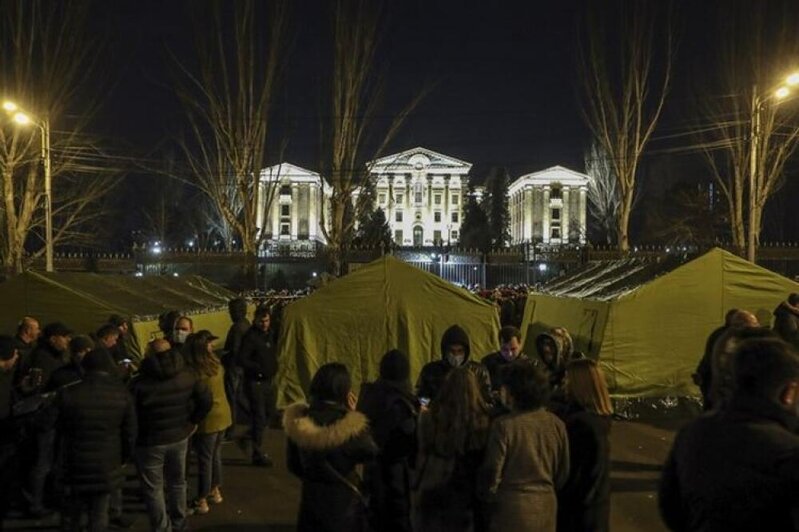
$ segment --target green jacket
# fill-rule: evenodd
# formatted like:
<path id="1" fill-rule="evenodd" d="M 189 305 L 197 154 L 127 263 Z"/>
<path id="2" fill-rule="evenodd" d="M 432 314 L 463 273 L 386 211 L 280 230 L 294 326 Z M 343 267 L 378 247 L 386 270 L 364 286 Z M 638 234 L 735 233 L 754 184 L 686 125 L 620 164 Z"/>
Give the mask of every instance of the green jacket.
<path id="1" fill-rule="evenodd" d="M 231 409 L 227 399 L 224 384 L 224 368 L 220 365 L 215 376 L 201 376 L 200 380 L 206 384 L 212 395 L 213 399 L 213 404 L 211 410 L 202 422 L 198 426 L 197 434 L 209 434 L 225 430 L 232 424 Z"/>

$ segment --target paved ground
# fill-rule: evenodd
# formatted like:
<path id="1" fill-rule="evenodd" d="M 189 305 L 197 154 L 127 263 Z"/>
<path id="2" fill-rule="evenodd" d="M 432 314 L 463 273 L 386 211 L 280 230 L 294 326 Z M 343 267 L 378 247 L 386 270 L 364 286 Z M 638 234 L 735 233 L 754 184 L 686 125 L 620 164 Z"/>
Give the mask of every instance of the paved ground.
<path id="1" fill-rule="evenodd" d="M 235 445 L 229 444 L 224 447 L 225 464 L 223 493 L 225 500 L 221 505 L 213 506 L 209 515 L 190 517 L 190 530 L 228 532 L 286 532 L 294 529 L 299 495 L 299 483 L 286 470 L 284 462 L 285 444 L 283 434 L 273 430 L 268 437 L 268 451 L 276 460 L 274 469 L 263 469 L 250 466 L 245 454 Z M 661 466 L 670 447 L 678 423 L 616 422 L 612 430 L 612 458 L 613 462 L 611 528 L 615 532 L 666 531 L 658 516 L 657 507 L 656 488 Z M 136 478 L 130 477 L 125 488 L 125 508 L 138 518 L 132 530 L 138 532 L 148 530 L 143 504 L 136 499 Z M 7 523 L 9 529 L 24 530 L 57 530 L 57 517 L 39 522 L 20 519 Z M 194 494 L 195 470 L 191 467 L 190 496 Z"/>

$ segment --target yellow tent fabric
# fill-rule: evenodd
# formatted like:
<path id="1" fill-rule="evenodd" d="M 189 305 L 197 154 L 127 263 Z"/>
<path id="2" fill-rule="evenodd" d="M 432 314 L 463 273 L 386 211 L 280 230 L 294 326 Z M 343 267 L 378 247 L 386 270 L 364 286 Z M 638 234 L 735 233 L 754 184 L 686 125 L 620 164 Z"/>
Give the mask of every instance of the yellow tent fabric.
<path id="1" fill-rule="evenodd" d="M 322 364 L 337 361 L 347 365 L 352 375 L 354 388 L 359 389 L 361 382 L 374 380 L 379 375 L 379 361 L 383 354 L 394 347 L 409 355 L 414 380 L 425 363 L 440 358 L 440 341 L 445 329 L 456 323 L 466 330 L 470 338 L 472 358 L 477 360 L 498 348 L 499 317 L 495 307 L 463 289 L 392 257 L 387 256 L 371 263 L 315 292 L 308 297 L 289 304 L 284 311 L 279 345 L 278 402 L 281 407 L 304 398 L 313 375 Z"/>
<path id="2" fill-rule="evenodd" d="M 20 318 L 27 315 L 35 317 L 43 324 L 53 321 L 61 321 L 78 333 L 85 334 L 95 331 L 112 314 L 119 314 L 131 320 L 133 334 L 129 335 L 129 353 L 140 357 L 147 342 L 159 335 L 157 315 L 169 310 L 176 310 L 193 318 L 195 330 L 209 329 L 217 336 L 224 337 L 230 325 L 226 304 L 235 294 L 199 276 L 173 277 L 140 277 L 59 272 L 51 273 L 29 271 L 0 283 L 0 297 L 4 303 L 0 308 L 0 330 L 13 334 Z"/>
<path id="3" fill-rule="evenodd" d="M 612 393 L 616 398 L 638 398 L 699 395 L 691 377 L 703 353 L 706 340 L 711 331 L 721 325 L 728 310 L 738 308 L 750 310 L 757 315 L 762 325 L 770 325 L 773 311 L 791 292 L 799 292 L 799 284 L 723 250 L 716 248 L 684 264 L 668 262 L 662 263 L 623 262 L 620 267 L 613 263 L 597 263 L 580 272 L 546 286 L 542 293 L 533 293 L 528 298 L 523 319 L 522 334 L 526 353 L 535 354 L 534 338 L 542 331 L 555 326 L 565 326 L 572 334 L 576 349 L 599 361 L 605 370 Z"/>

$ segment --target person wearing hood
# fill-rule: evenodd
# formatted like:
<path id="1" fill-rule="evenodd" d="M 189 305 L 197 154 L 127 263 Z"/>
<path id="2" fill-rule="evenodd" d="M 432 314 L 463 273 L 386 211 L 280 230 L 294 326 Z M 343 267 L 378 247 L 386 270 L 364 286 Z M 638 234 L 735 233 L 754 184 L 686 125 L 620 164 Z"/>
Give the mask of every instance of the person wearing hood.
<path id="1" fill-rule="evenodd" d="M 422 402 L 423 406 L 435 398 L 440 390 L 447 375 L 453 368 L 464 367 L 474 372 L 478 380 L 486 402 L 491 404 L 491 381 L 488 371 L 481 363 L 470 360 L 470 341 L 467 332 L 458 325 L 453 325 L 444 332 L 441 342 L 441 348 L 442 358 L 428 363 L 423 367 L 416 385 L 416 394 Z"/>
<path id="2" fill-rule="evenodd" d="M 789 295 L 786 301 L 781 302 L 779 306 L 773 312 L 775 318 L 773 326 L 773 330 L 786 342 L 795 348 L 799 348 L 799 294 L 793 293 Z"/>
<path id="3" fill-rule="evenodd" d="M 63 478 L 66 494 L 62 515 L 62 530 L 81 530 L 81 516 L 88 512 L 89 530 L 106 530 L 109 523 L 109 504 L 113 490 L 119 489 L 124 478 L 123 465 L 131 458 L 136 436 L 136 417 L 132 398 L 118 376 L 116 367 L 109 353 L 103 349 L 95 349 L 83 356 L 80 363 L 83 370 L 82 380 L 59 391 L 55 405 L 58 415 L 57 425 L 60 433 Z"/>
<path id="4" fill-rule="evenodd" d="M 527 356 L 521 352 L 521 333 L 518 328 L 511 326 L 506 326 L 501 329 L 499 334 L 500 350 L 485 356 L 481 361 L 489 373 L 490 377 L 492 394 L 496 397 L 498 394 L 502 384 L 501 379 L 501 369 L 516 360 L 528 360 Z"/>
<path id="5" fill-rule="evenodd" d="M 572 356 L 573 343 L 571 337 L 566 329 L 562 327 L 556 327 L 547 332 L 540 334 L 536 339 L 535 344 L 538 356 L 543 364 L 544 368 L 548 372 L 549 380 L 553 396 L 556 400 L 558 394 L 561 390 L 564 381 L 566 364 L 571 360 Z"/>
<path id="6" fill-rule="evenodd" d="M 411 391 L 410 380 L 410 361 L 403 352 L 395 349 L 385 353 L 380 362 L 380 378 L 373 383 L 363 383 L 357 408 L 368 417 L 373 436 L 380 450 L 377 461 L 365 469 L 365 480 L 371 495 L 369 511 L 372 529 L 388 532 L 410 532 L 410 477 L 416 451 L 416 421 L 419 410 L 418 401 Z"/>
<path id="7" fill-rule="evenodd" d="M 143 360 L 138 376 L 132 381 L 131 387 L 138 419 L 138 434 L 136 443 L 135 456 L 143 494 L 152 530 L 184 530 L 187 511 L 186 475 L 186 460 L 189 437 L 212 408 L 213 398 L 209 390 L 187 366 L 182 355 L 174 348 L 166 351 L 154 352 Z"/>
<path id="8" fill-rule="evenodd" d="M 287 463 L 289 470 L 302 481 L 297 530 L 301 532 L 358 532 L 368 530 L 365 494 L 355 466 L 374 460 L 378 452 L 378 448 L 372 437 L 366 415 L 355 410 L 357 401 L 351 389 L 351 379 L 346 367 L 339 363 L 328 363 L 319 368 L 309 385 L 310 405 L 299 403 L 290 406 L 285 410 L 283 424 L 288 438 Z"/>
<path id="9" fill-rule="evenodd" d="M 89 336 L 83 335 L 78 335 L 70 340 L 69 344 L 70 362 L 66 365 L 54 371 L 48 385 L 48 391 L 57 390 L 61 388 L 81 381 L 84 374 L 84 370 L 81 363 L 85 355 L 95 349 L 94 341 Z"/>
<path id="10" fill-rule="evenodd" d="M 247 302 L 242 298 L 234 298 L 229 301 L 228 306 L 229 314 L 232 322 L 225 339 L 222 361 L 225 371 L 225 389 L 230 407 L 232 419 L 230 427 L 226 433 L 226 439 L 231 439 L 236 426 L 237 408 L 242 391 L 243 369 L 238 365 L 237 358 L 244 337 L 251 325 L 247 317 Z"/>

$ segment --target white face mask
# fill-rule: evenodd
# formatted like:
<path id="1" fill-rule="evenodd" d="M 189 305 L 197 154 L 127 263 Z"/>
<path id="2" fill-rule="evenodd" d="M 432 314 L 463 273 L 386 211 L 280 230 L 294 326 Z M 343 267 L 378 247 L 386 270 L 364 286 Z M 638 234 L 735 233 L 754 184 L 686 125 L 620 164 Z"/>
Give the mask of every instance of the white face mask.
<path id="1" fill-rule="evenodd" d="M 175 341 L 179 344 L 183 344 L 186 342 L 187 338 L 190 333 L 188 331 L 180 330 L 176 330 L 174 336 Z"/>
<path id="2" fill-rule="evenodd" d="M 451 366 L 455 367 L 459 367 L 463 364 L 465 359 L 465 355 L 457 355 L 447 354 L 447 360 Z"/>

